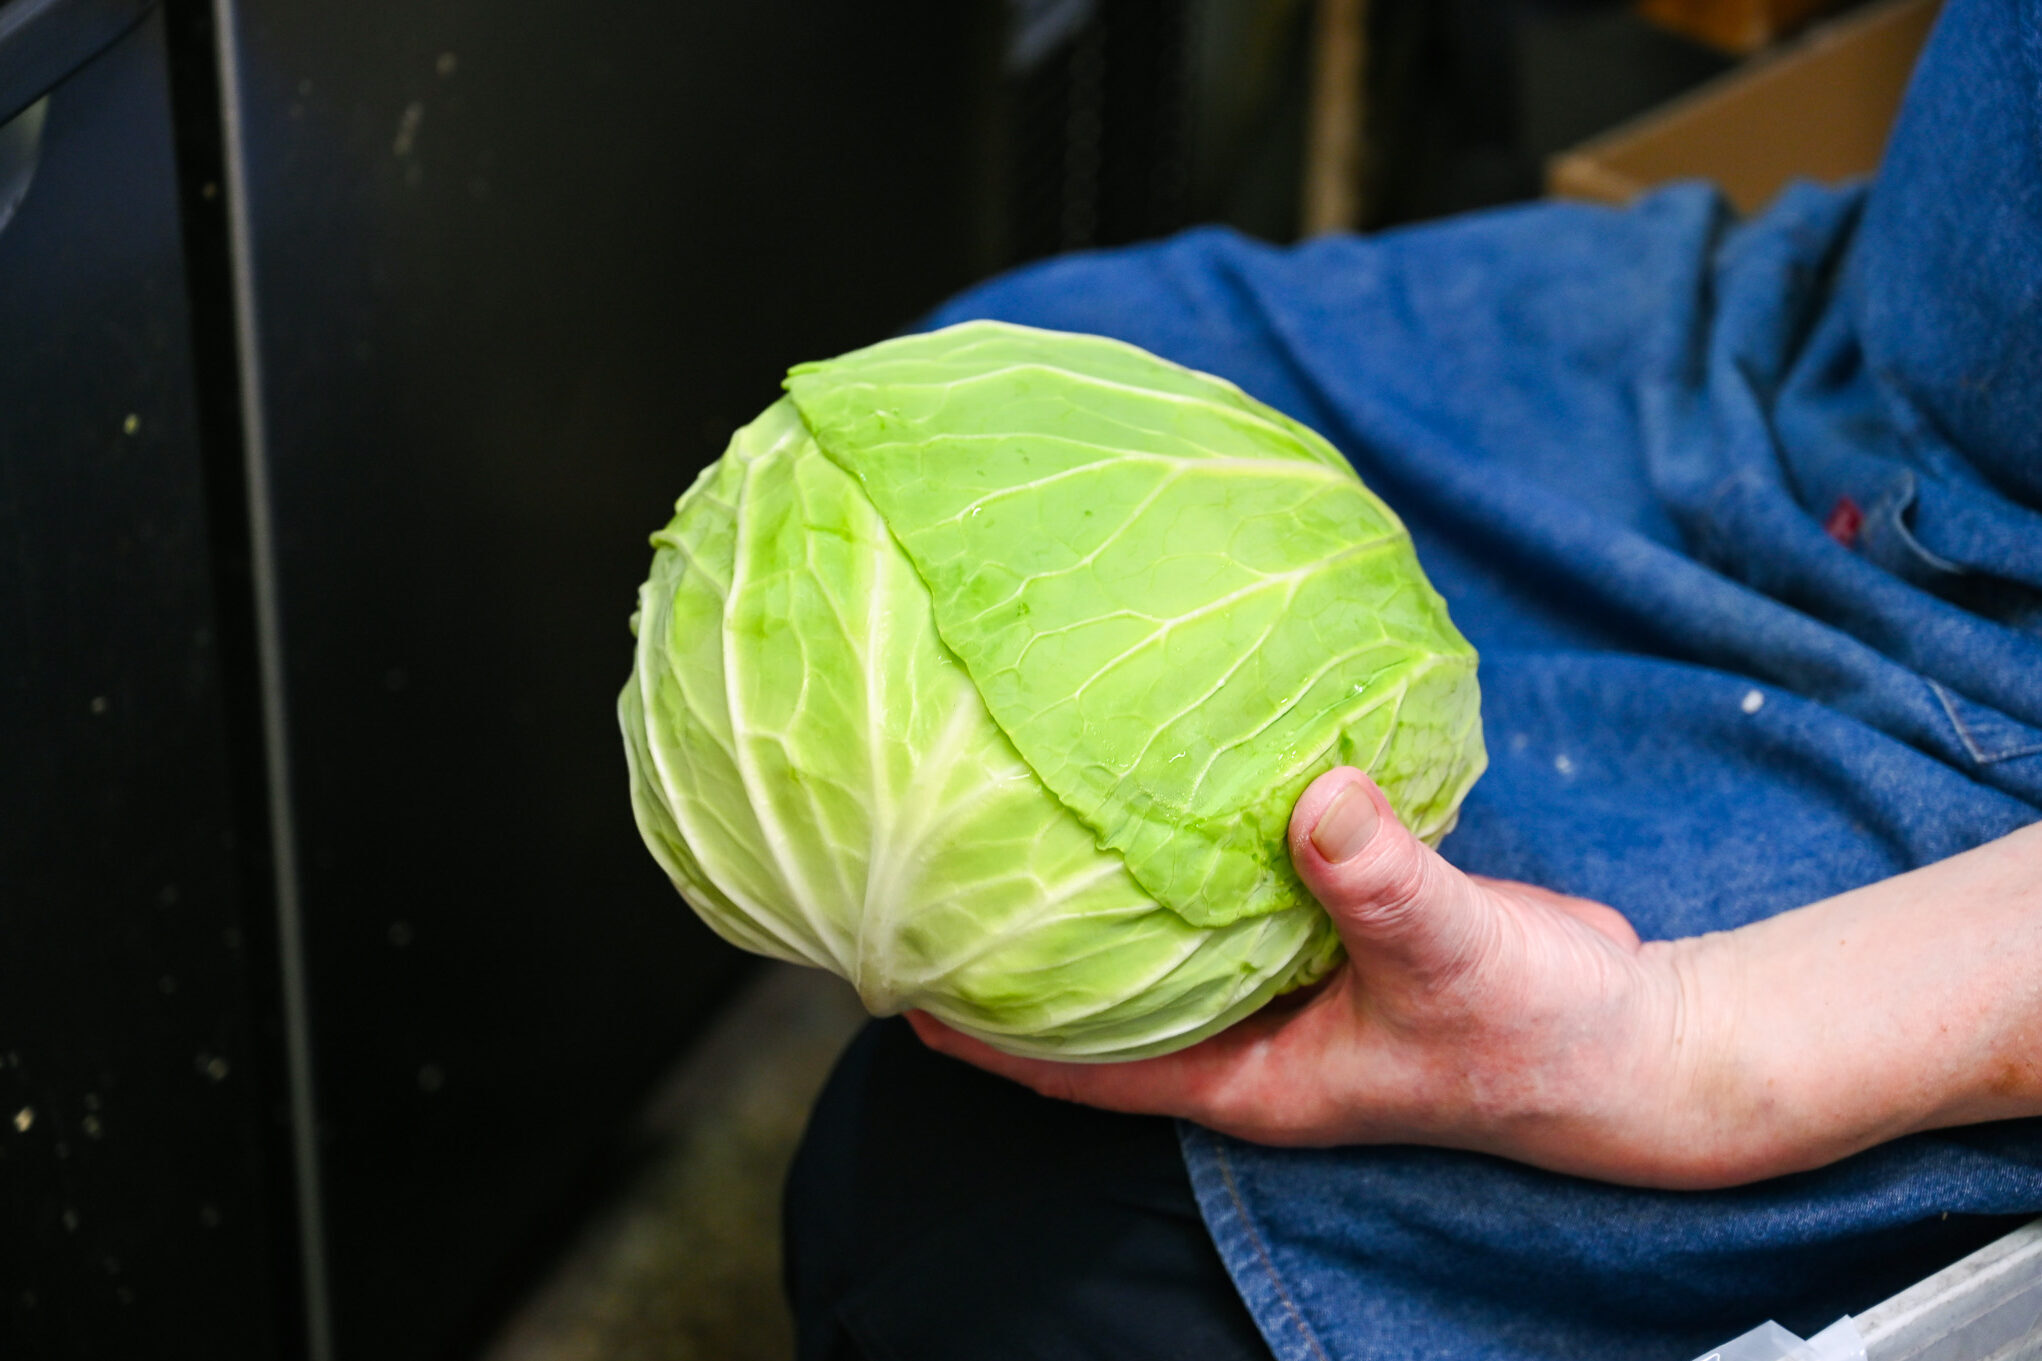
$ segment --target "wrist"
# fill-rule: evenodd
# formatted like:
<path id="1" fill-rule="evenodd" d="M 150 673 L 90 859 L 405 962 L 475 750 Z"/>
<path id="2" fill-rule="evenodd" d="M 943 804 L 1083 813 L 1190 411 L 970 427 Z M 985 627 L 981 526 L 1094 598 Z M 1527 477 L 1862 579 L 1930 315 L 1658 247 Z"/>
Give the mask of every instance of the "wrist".
<path id="1" fill-rule="evenodd" d="M 1656 1038 L 1656 1061 L 1647 1066 L 1652 1113 L 1648 1138 L 1658 1160 L 1652 1183 L 1677 1189 L 1711 1189 L 1740 1184 L 1769 1175 L 1777 1152 L 1767 1134 L 1776 1128 L 1769 1107 L 1778 1089 L 1753 1061 L 1765 1048 L 1751 1045 L 1752 1013 L 1747 935 L 1733 931 L 1646 944 L 1640 956 L 1661 980 L 1667 1000 Z"/>
<path id="2" fill-rule="evenodd" d="M 1742 943 L 1725 934 L 1641 945 L 1629 957 L 1597 1018 L 1543 1056 L 1511 1065 L 1516 1071 L 1543 1070 L 1556 1080 L 1527 1084 L 1520 1100 L 1491 1125 L 1491 1138 L 1476 1146 L 1564 1173 L 1623 1184 L 1671 1189 L 1710 1189 L 1762 1178 L 1766 1151 L 1754 1141 L 1754 1095 L 1766 1085 L 1751 1072 L 1742 1033 L 1745 989 Z"/>
<path id="3" fill-rule="evenodd" d="M 1492 1063 L 1467 1066 L 1497 1073 L 1463 1127 L 1483 1131 L 1467 1144 L 1564 1173 L 1630 1185 L 1696 1190 L 1760 1178 L 1765 1151 L 1750 1139 L 1752 1094 L 1761 1089 L 1746 1059 L 1744 943 L 1726 934 L 1636 946 L 1607 961 L 1597 1006 L 1560 1017 L 1545 1016 L 1536 1005 L 1520 1011 L 1522 1044 Z"/>
<path id="4" fill-rule="evenodd" d="M 1609 1051 L 1582 1107 L 1587 1137 L 1576 1147 L 1592 1162 L 1565 1170 L 1620 1183 L 1669 1189 L 1711 1189 L 1763 1178 L 1770 1152 L 1753 1133 L 1764 1125 L 1760 1115 L 1767 1084 L 1750 1063 L 1747 945 L 1736 933 L 1717 933 L 1671 941 L 1646 942 L 1635 953 L 1636 975 Z"/>
<path id="5" fill-rule="evenodd" d="M 1887 1092 L 1875 1065 L 1855 1063 L 1868 1038 L 1840 1031 L 1819 1005 L 1810 1010 L 1808 962 L 1781 945 L 1779 929 L 1764 924 L 1645 946 L 1643 951 L 1671 981 L 1672 1009 L 1658 1066 L 1656 1146 L 1662 1155 L 1652 1184 L 1681 1189 L 1718 1189 L 1818 1167 L 1907 1130 L 1893 1093 Z"/>

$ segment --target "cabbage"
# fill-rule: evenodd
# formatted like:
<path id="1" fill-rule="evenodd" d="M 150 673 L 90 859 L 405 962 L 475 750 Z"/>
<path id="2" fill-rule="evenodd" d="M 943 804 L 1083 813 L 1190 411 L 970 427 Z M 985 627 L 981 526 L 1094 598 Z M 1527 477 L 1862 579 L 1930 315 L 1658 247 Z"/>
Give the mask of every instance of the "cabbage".
<path id="1" fill-rule="evenodd" d="M 792 369 L 786 390 L 681 497 L 639 596 L 634 673 L 619 699 L 636 818 L 647 846 L 712 929 L 742 948 L 840 973 L 876 1015 L 916 1007 L 1010 1052 L 1073 1059 L 1126 1059 L 1184 1047 L 1333 968 L 1340 945 L 1286 856 L 1288 812 L 1309 780 L 1340 763 L 1366 768 L 1413 831 L 1436 841 L 1484 765 L 1473 654 L 1421 572 L 1407 531 L 1323 438 L 1222 381 L 1100 338 L 976 321 Z"/>

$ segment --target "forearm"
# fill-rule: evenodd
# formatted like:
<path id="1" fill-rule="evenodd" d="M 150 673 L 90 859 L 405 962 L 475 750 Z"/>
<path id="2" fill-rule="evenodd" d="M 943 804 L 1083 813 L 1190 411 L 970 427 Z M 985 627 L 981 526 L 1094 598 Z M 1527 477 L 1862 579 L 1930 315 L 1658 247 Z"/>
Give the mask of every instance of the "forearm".
<path id="1" fill-rule="evenodd" d="M 1947 860 L 1727 933 L 1659 946 L 1681 982 L 1670 1050 L 1670 1184 L 1729 1185 L 1820 1165 L 1905 1133 L 2042 1112 L 2042 824 Z"/>

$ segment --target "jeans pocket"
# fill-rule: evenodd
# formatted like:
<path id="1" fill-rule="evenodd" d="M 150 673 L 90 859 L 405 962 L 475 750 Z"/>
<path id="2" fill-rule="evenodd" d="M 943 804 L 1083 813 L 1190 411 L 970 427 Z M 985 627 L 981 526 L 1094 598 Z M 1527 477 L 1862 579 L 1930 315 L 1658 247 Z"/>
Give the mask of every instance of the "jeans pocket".
<path id="1" fill-rule="evenodd" d="M 1965 698 L 1937 682 L 1928 681 L 1968 755 L 1979 765 L 2042 754 L 2042 731 L 2007 716 L 1999 711 Z"/>
<path id="2" fill-rule="evenodd" d="M 2042 634 L 2042 591 L 2027 582 L 2007 578 L 1943 556 L 1924 546 L 1912 531 L 1911 516 L 1917 493 L 1911 474 L 1870 504 L 1855 535 L 1855 548 L 1866 559 L 1896 577 L 1985 619 L 2030 633 Z"/>

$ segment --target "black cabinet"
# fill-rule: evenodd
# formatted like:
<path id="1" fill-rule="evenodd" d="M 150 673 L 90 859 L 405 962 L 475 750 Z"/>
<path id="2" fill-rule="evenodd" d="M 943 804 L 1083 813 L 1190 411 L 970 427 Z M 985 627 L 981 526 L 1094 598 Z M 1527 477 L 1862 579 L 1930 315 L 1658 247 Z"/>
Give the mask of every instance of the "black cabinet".
<path id="1" fill-rule="evenodd" d="M 257 1006 L 273 970 L 264 893 L 242 875 L 246 821 L 236 763 L 251 754 L 224 647 L 212 552 L 217 513 L 201 438 L 162 19 L 84 14 L 82 24 L 44 5 L 20 33 L 39 44 L 32 60 L 0 61 L 0 97 L 38 98 L 0 133 L 13 210 L 0 230 L 0 1263 L 0 1355 L 122 1357 L 161 1354 L 162 1338 L 189 1339 L 188 1355 L 274 1356 L 289 1335 L 291 1248 L 274 1087 Z M 0 8 L 0 25 L 22 15 L 16 0 Z"/>
<path id="2" fill-rule="evenodd" d="M 874 339 L 999 262 L 988 140 L 1002 17 L 995 5 L 577 4 L 567 0 L 149 5 L 0 0 L 0 94 L 48 95 L 0 137 L 0 322 L 0 1207 L 0 1356 L 425 1358 L 462 1354 L 552 1242 L 632 1108 L 742 967 L 686 913 L 635 838 L 613 712 L 648 535 L 727 434 L 771 399 L 785 364 Z"/>
<path id="3" fill-rule="evenodd" d="M 233 101 L 252 331 L 248 444 L 264 475 L 316 1110 L 329 1314 L 341 1357 L 437 1355 L 487 1319 L 514 1259 L 715 998 L 737 962 L 689 917 L 639 845 L 628 814 L 613 704 L 628 669 L 627 617 L 650 555 L 644 539 L 733 428 L 771 400 L 785 364 L 881 336 L 984 268 L 978 93 L 992 58 L 984 6 L 905 4 L 880 28 L 863 6 L 368 0 L 345 6 L 242 0 L 222 81 Z"/>

